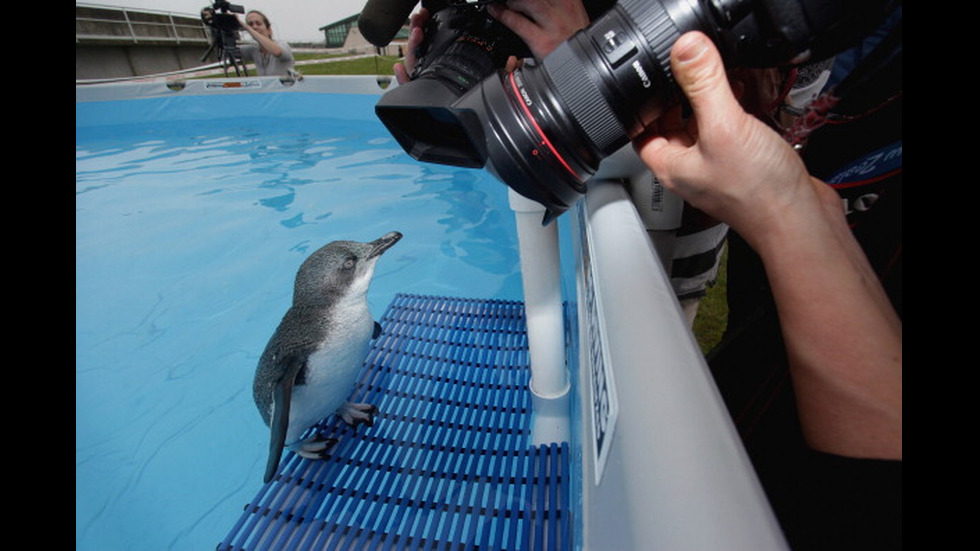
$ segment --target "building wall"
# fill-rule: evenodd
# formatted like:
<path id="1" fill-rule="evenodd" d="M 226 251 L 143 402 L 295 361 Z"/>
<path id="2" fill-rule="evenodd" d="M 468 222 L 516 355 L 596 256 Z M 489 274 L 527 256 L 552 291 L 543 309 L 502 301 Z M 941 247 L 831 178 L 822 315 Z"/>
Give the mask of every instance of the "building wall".
<path id="1" fill-rule="evenodd" d="M 93 80 L 123 78 L 172 72 L 191 69 L 216 62 L 212 54 L 202 62 L 201 57 L 207 52 L 207 48 L 198 46 L 102 45 L 76 45 L 76 80 Z"/>
<path id="2" fill-rule="evenodd" d="M 402 55 L 407 43 L 407 41 L 398 37 L 394 39 L 385 47 L 379 48 L 370 43 L 361 33 L 356 25 L 350 29 L 344 44 L 344 49 L 351 52 L 371 54 L 388 55 Z"/>
<path id="3" fill-rule="evenodd" d="M 76 4 L 76 80 L 122 78 L 191 69 L 213 62 L 213 57 L 202 60 L 209 48 L 208 32 L 198 16 Z"/>

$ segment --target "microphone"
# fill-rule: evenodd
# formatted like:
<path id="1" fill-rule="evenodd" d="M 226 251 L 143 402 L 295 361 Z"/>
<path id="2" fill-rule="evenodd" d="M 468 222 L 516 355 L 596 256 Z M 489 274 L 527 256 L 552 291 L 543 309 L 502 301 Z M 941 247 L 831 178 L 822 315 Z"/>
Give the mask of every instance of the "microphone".
<path id="1" fill-rule="evenodd" d="M 410 13 L 417 4 L 419 0 L 368 0 L 358 19 L 357 24 L 361 33 L 369 42 L 378 47 L 383 47 L 388 45 L 405 23 Z"/>

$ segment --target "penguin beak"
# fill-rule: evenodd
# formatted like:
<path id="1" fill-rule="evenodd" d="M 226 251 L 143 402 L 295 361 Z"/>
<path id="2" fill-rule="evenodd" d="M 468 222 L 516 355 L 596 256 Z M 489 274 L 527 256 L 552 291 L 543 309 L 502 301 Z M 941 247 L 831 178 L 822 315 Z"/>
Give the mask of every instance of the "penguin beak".
<path id="1" fill-rule="evenodd" d="M 371 251 L 369 254 L 369 258 L 373 258 L 379 256 L 400 240 L 403 236 L 400 232 L 394 231 L 386 234 L 371 243 L 372 247 Z"/>

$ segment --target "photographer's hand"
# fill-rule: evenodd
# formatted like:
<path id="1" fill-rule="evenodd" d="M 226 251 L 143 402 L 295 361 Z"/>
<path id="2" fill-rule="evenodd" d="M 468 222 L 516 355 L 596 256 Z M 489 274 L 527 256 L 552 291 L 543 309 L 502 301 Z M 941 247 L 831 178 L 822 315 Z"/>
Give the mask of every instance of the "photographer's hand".
<path id="1" fill-rule="evenodd" d="M 679 108 L 665 115 L 633 143 L 641 157 L 665 185 L 692 204 L 729 225 L 749 242 L 763 261 L 778 311 L 803 431 L 811 448 L 847 456 L 897 459 L 902 457 L 902 325 L 847 223 L 839 196 L 829 186 L 810 176 L 796 152 L 769 127 L 743 111 L 732 92 L 718 50 L 702 33 L 687 33 L 676 42 L 670 55 L 674 76 L 690 102 L 694 118 L 683 121 Z"/>
<path id="2" fill-rule="evenodd" d="M 405 84 L 411 80 L 411 72 L 417 62 L 415 52 L 424 39 L 424 33 L 423 29 L 430 17 L 428 10 L 422 7 L 420 11 L 414 14 L 410 18 L 410 31 L 403 62 L 397 63 L 392 67 L 398 84 Z"/>
<path id="3" fill-rule="evenodd" d="M 826 185 L 813 185 L 802 159 L 774 131 L 742 109 L 732 91 L 724 68 L 713 44 L 700 33 L 690 33 L 681 37 L 672 48 L 671 62 L 675 77 L 690 102 L 694 115 L 690 120 L 684 120 L 678 107 L 661 117 L 635 143 L 642 158 L 665 184 L 695 206 L 712 216 L 727 223 L 748 239 L 766 235 L 788 205 L 809 204 Z"/>
<path id="4" fill-rule="evenodd" d="M 559 45 L 568 39 L 576 32 L 588 26 L 590 21 L 581 0 L 508 0 L 507 4 L 495 3 L 488 4 L 487 9 L 491 15 L 509 28 L 523 40 L 537 59 L 542 59 Z"/>

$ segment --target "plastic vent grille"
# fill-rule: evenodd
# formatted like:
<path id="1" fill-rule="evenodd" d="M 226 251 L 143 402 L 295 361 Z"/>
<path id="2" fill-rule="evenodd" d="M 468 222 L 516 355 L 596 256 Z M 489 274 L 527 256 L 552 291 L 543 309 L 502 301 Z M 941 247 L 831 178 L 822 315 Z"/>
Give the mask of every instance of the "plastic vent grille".
<path id="1" fill-rule="evenodd" d="M 374 342 L 351 400 L 374 403 L 379 410 L 373 426 L 352 430 L 333 415 L 315 429 L 341 439 L 330 458 L 310 461 L 287 451 L 274 480 L 262 487 L 223 542 L 218 545 L 219 550 L 297 549 L 458 550 L 569 550 L 569 466 L 567 442 L 537 447 L 528 445 L 531 410 L 525 319 L 522 302 L 397 295 L 381 320 L 382 334 Z"/>

